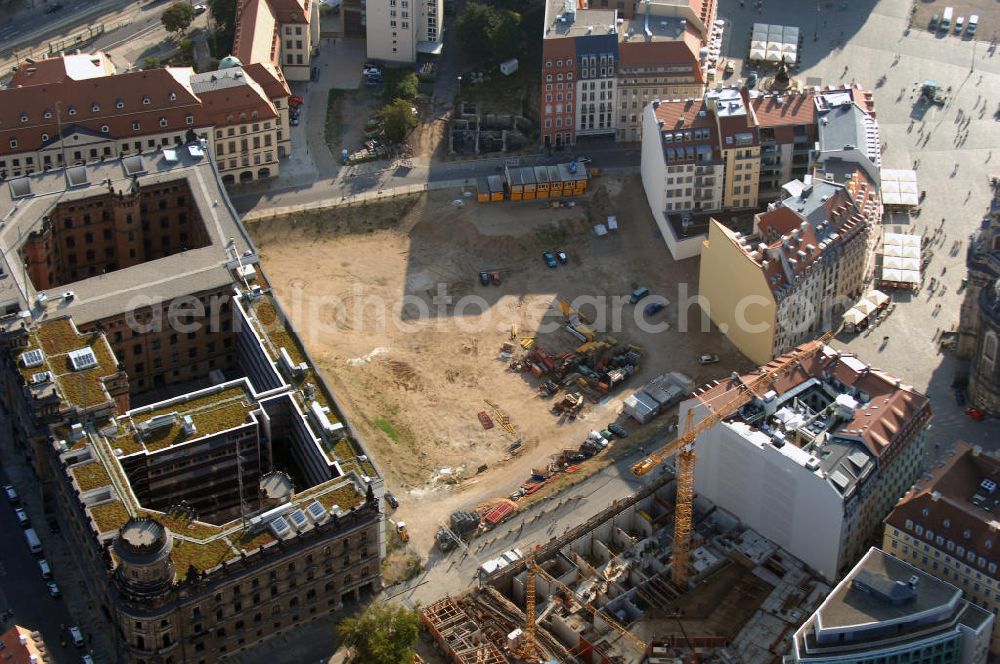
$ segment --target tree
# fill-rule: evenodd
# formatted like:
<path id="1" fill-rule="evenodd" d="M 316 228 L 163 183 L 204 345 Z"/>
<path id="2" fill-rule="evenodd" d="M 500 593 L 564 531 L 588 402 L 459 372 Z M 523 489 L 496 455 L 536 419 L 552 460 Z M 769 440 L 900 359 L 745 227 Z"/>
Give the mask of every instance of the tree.
<path id="1" fill-rule="evenodd" d="M 485 63 L 497 60 L 502 60 L 517 54 L 519 50 L 521 39 L 520 27 L 521 15 L 513 11 L 482 4 L 467 4 L 455 25 L 456 34 L 466 53 L 479 63 Z"/>
<path id="2" fill-rule="evenodd" d="M 404 99 L 408 101 L 415 99 L 419 92 L 419 80 L 414 71 L 408 71 L 394 81 L 389 89 L 389 98 L 396 99 Z"/>
<path id="3" fill-rule="evenodd" d="M 231 32 L 235 30 L 236 17 L 237 11 L 237 0 L 208 0 L 208 4 L 212 18 L 216 25 L 217 29 L 223 32 Z"/>
<path id="4" fill-rule="evenodd" d="M 164 66 L 160 58 L 154 57 L 146 57 L 143 62 L 142 69 L 146 70 L 160 68 Z"/>
<path id="5" fill-rule="evenodd" d="M 457 20 L 454 27 L 456 35 L 466 53 L 477 61 L 483 61 L 489 58 L 491 44 L 490 33 L 496 10 L 486 4 L 468 3 Z"/>
<path id="6" fill-rule="evenodd" d="M 345 619 L 337 628 L 339 636 L 343 639 L 344 643 L 355 651 L 357 661 L 364 662 L 377 662 L 381 664 L 411 664 L 414 656 L 414 647 L 419 636 L 418 632 L 419 624 L 418 611 L 400 606 L 372 603 L 360 615 Z"/>
<path id="7" fill-rule="evenodd" d="M 168 32 L 175 33 L 181 33 L 187 30 L 195 17 L 195 11 L 192 5 L 182 2 L 176 2 L 165 10 L 161 16 L 161 21 L 164 27 Z"/>
<path id="8" fill-rule="evenodd" d="M 386 138 L 393 143 L 401 143 L 418 122 L 410 102 L 404 99 L 397 99 L 379 110 L 377 116 L 383 123 L 383 130 Z"/>

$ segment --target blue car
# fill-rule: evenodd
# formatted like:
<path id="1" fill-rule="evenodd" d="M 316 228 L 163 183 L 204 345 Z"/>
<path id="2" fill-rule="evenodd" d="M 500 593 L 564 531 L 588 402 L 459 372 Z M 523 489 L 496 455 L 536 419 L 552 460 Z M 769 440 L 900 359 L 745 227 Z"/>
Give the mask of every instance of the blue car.
<path id="1" fill-rule="evenodd" d="M 650 304 L 645 307 L 644 312 L 645 316 L 652 316 L 664 309 L 666 305 L 661 302 L 655 302 Z"/>
<path id="2" fill-rule="evenodd" d="M 960 407 L 964 407 L 967 401 L 964 389 L 958 388 L 960 389 L 956 389 L 954 393 L 957 404 Z"/>
<path id="3" fill-rule="evenodd" d="M 555 256 L 553 252 L 549 251 L 545 251 L 543 254 L 543 258 L 546 264 L 549 268 L 556 268 L 558 264 Z"/>

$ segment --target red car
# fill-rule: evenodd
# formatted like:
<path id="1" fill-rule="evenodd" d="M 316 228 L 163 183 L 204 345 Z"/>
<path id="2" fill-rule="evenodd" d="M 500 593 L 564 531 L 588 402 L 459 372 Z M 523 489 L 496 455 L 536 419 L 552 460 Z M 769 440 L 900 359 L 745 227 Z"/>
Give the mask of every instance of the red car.
<path id="1" fill-rule="evenodd" d="M 501 273 L 498 271 L 492 271 L 490 274 L 490 278 L 493 285 L 498 286 L 501 284 Z"/>
<path id="2" fill-rule="evenodd" d="M 968 416 L 977 421 L 981 421 L 984 417 L 984 413 L 980 410 L 973 407 L 968 407 L 965 412 Z"/>
<path id="3" fill-rule="evenodd" d="M 295 95 L 290 97 L 288 102 L 290 107 L 296 107 L 304 105 L 304 99 L 300 96 Z"/>

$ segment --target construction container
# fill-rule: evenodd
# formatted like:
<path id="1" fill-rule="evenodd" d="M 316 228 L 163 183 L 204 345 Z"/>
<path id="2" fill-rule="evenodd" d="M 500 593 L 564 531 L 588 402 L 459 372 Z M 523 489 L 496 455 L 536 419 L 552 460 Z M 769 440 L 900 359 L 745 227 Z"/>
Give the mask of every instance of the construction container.
<path id="1" fill-rule="evenodd" d="M 547 166 L 537 166 L 533 168 L 535 177 L 536 189 L 536 198 L 541 199 L 547 199 L 550 195 L 550 184 L 548 168 Z"/>
<path id="2" fill-rule="evenodd" d="M 534 168 L 530 167 L 522 167 L 520 176 L 522 181 L 523 189 L 523 200 L 534 200 L 536 197 L 536 180 Z"/>
<path id="3" fill-rule="evenodd" d="M 641 391 L 637 391 L 625 399 L 623 405 L 623 411 L 641 424 L 645 424 L 656 416 L 659 411 L 659 404 L 649 396 Z"/>
<path id="4" fill-rule="evenodd" d="M 504 189 L 503 180 L 500 175 L 491 175 L 487 177 L 490 199 L 490 201 L 496 202 L 504 200 Z"/>
<path id="5" fill-rule="evenodd" d="M 480 177 L 476 179 L 477 189 L 477 202 L 481 203 L 490 202 L 490 190 L 488 181 L 486 177 Z"/>
<path id="6" fill-rule="evenodd" d="M 507 188 L 511 201 L 518 201 L 522 199 L 523 193 L 523 179 L 521 173 L 521 168 L 506 166 L 504 170 L 504 174 Z"/>

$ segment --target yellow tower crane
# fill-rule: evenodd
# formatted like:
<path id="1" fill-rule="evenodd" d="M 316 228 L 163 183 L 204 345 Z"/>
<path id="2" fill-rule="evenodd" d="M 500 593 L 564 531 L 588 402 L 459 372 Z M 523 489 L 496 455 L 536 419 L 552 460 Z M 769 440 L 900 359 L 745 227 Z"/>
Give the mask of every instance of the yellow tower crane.
<path id="1" fill-rule="evenodd" d="M 693 419 L 694 407 L 687 411 L 683 434 L 656 452 L 632 466 L 632 473 L 638 476 L 643 476 L 675 452 L 677 457 L 675 524 L 671 569 L 671 581 L 678 590 L 686 589 L 689 572 L 689 563 L 694 493 L 696 456 L 694 446 L 697 437 L 759 395 L 760 391 L 769 388 L 779 376 L 790 371 L 801 362 L 815 355 L 835 333 L 829 331 L 802 351 L 795 351 L 765 367 L 765 372 L 744 385 L 740 380 L 737 385 L 716 397 L 711 401 L 725 399 L 721 406 L 715 407 L 709 402 L 704 402 L 709 414 L 695 424 Z"/>
<path id="2" fill-rule="evenodd" d="M 530 552 L 525 560 L 527 568 L 525 610 L 525 624 L 523 630 L 523 639 L 520 645 L 514 650 L 514 654 L 520 659 L 530 662 L 538 661 L 541 657 L 536 638 L 536 619 L 535 612 L 536 604 L 534 571 L 537 567 L 534 561 L 534 552 Z"/>

